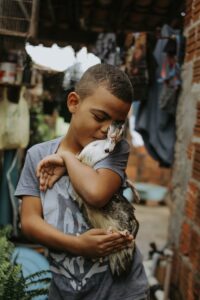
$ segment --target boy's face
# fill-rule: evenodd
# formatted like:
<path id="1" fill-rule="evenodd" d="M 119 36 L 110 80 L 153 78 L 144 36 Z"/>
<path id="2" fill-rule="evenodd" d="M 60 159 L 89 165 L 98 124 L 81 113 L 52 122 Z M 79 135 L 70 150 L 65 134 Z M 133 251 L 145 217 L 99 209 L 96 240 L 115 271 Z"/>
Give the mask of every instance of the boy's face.
<path id="1" fill-rule="evenodd" d="M 76 143 L 80 148 L 80 150 L 89 143 L 95 140 L 101 139 L 105 139 L 107 135 L 107 131 L 110 124 L 114 121 L 121 122 L 125 122 L 128 112 L 130 108 L 131 104 L 123 101 L 118 98 L 110 93 L 105 87 L 100 86 L 94 90 L 93 94 L 83 99 L 84 100 L 80 99 L 79 95 L 74 92 L 70 93 L 68 97 L 68 108 L 72 114 L 71 125 L 70 124 L 71 131 L 70 131 L 73 136 L 74 143 Z"/>

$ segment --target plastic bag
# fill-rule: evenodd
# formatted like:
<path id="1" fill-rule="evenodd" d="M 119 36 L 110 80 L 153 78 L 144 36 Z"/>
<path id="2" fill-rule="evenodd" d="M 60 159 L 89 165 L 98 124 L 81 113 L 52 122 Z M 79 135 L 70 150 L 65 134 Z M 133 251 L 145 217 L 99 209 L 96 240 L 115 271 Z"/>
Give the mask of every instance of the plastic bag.
<path id="1" fill-rule="evenodd" d="M 8 101 L 7 94 L 7 90 L 8 89 L 4 88 L 3 98 L 0 102 L 0 149 L 9 149 L 24 148 L 28 145 L 29 141 L 29 137 L 30 117 L 29 112 L 28 105 L 23 95 L 24 93 L 24 88 L 21 89 L 20 96 L 18 103 L 13 103 Z"/>

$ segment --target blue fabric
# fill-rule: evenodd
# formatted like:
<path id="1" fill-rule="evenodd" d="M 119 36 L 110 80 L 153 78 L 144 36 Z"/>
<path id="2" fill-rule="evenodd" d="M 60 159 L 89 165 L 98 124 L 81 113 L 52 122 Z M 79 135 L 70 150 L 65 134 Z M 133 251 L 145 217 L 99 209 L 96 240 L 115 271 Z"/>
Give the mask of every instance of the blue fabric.
<path id="1" fill-rule="evenodd" d="M 158 64 L 155 80 L 149 89 L 147 101 L 141 103 L 137 112 L 136 116 L 136 120 L 135 129 L 141 134 L 144 141 L 145 146 L 152 157 L 159 162 L 161 166 L 168 167 L 172 165 L 174 158 L 174 146 L 176 138 L 175 116 L 173 116 L 168 113 L 160 108 L 159 103 L 159 98 L 163 84 L 158 82 L 157 80 L 160 76 L 162 65 L 167 54 L 163 51 L 168 39 L 160 39 L 157 43 L 154 52 L 154 56 Z M 161 36 L 170 36 L 178 32 L 173 30 L 172 28 L 167 25 L 164 25 L 161 31 Z"/>
<path id="2" fill-rule="evenodd" d="M 12 255 L 12 261 L 22 266 L 22 273 L 25 278 L 38 272 L 46 271 L 49 273 L 42 274 L 39 276 L 34 277 L 34 279 L 28 281 L 28 282 L 32 282 L 37 280 L 38 279 L 46 279 L 51 278 L 50 267 L 48 261 L 44 256 L 32 249 L 31 249 L 24 247 L 16 247 Z M 37 284 L 31 285 L 27 288 L 28 291 L 33 290 L 41 289 L 44 288 L 48 288 L 49 284 L 48 284 L 44 282 L 38 282 Z M 48 295 L 40 295 L 42 296 L 38 296 L 34 297 L 34 300 L 46 300 L 48 299 Z"/>
<path id="3" fill-rule="evenodd" d="M 2 170 L 2 175 L 0 179 L 0 225 L 12 224 L 12 208 L 9 196 L 9 192 L 8 187 L 6 175 L 8 168 L 9 168 L 13 158 L 15 151 L 15 150 L 4 151 L 3 167 Z"/>
<path id="4" fill-rule="evenodd" d="M 18 214 L 19 208 L 19 202 L 18 198 L 14 196 L 14 194 L 19 178 L 20 174 L 20 170 L 21 162 L 19 152 L 21 150 L 16 150 L 12 163 L 6 174 L 7 182 L 9 191 L 9 195 L 12 207 L 12 217 L 13 233 L 16 237 L 18 234 L 18 226 L 19 212 Z"/>

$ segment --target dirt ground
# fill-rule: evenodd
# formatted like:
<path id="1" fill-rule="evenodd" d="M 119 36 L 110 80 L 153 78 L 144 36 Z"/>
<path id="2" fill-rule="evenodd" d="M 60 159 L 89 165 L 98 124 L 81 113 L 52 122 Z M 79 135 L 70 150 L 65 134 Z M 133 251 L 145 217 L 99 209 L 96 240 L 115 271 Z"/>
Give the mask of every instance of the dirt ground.
<path id="1" fill-rule="evenodd" d="M 148 253 L 150 249 L 149 244 L 154 241 L 159 249 L 162 249 L 166 245 L 168 233 L 168 225 L 170 213 L 167 205 L 160 205 L 156 203 L 151 204 L 141 204 L 135 205 L 136 211 L 136 216 L 140 224 L 140 228 L 137 237 L 136 241 L 139 248 L 143 256 L 144 260 L 148 258 Z"/>

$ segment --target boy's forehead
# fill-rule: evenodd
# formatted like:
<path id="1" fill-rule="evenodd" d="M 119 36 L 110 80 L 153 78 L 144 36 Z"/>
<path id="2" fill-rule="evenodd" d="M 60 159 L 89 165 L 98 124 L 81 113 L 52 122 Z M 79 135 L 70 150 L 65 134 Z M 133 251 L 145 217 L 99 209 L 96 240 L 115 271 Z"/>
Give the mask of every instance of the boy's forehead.
<path id="1" fill-rule="evenodd" d="M 93 84 L 90 90 L 91 94 L 91 95 L 95 95 L 96 94 L 101 95 L 99 96 L 109 93 L 107 94 L 113 95 L 113 94 L 105 83 L 101 83 L 103 84 Z"/>
<path id="2" fill-rule="evenodd" d="M 111 93 L 107 88 L 103 86 L 99 86 L 95 91 L 83 100 L 83 103 L 86 103 L 87 109 L 92 110 L 100 113 L 111 119 L 115 119 L 120 121 L 125 119 L 132 103 L 126 102 Z"/>
<path id="3" fill-rule="evenodd" d="M 89 96 L 90 98 L 94 99 L 98 98 L 96 99 L 102 100 L 106 98 L 107 101 L 110 102 L 108 101 L 114 98 L 121 101 L 125 104 L 129 103 L 125 101 L 120 98 L 107 87 L 103 85 L 98 85 L 100 86 L 95 86 L 95 88 L 93 88 Z"/>

